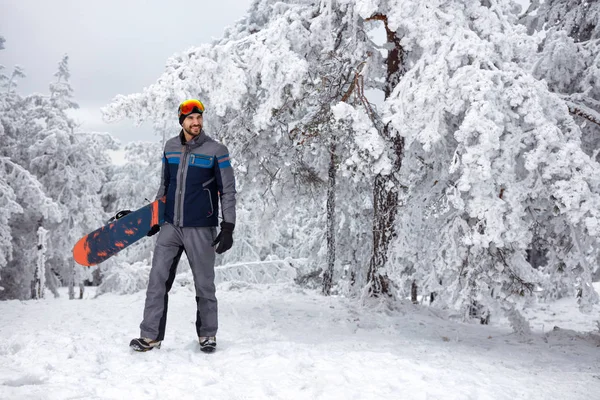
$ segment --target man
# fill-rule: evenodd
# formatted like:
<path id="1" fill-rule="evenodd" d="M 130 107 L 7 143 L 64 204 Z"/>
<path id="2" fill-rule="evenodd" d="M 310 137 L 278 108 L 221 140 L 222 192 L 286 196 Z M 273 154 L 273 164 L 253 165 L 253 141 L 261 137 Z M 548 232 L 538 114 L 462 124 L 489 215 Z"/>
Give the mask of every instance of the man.
<path id="1" fill-rule="evenodd" d="M 233 243 L 232 235 L 236 219 L 235 206 L 236 201 L 235 179 L 227 148 L 206 135 L 202 128 L 204 106 L 199 100 L 191 99 L 181 103 L 179 107 L 179 122 L 182 127 L 180 134 L 166 142 L 163 155 L 162 180 L 156 199 L 166 196 L 165 223 L 160 230 L 154 253 L 147 291 L 140 338 L 131 340 L 130 347 L 137 351 L 147 351 L 160 346 L 165 334 L 168 299 L 168 293 L 173 283 L 177 265 L 184 250 L 188 257 L 195 285 L 197 307 L 196 328 L 201 350 L 209 353 L 216 349 L 216 335 L 218 324 L 214 277 L 215 252 L 220 254 L 230 249 Z M 221 232 L 216 236 L 216 227 L 218 223 L 218 198 L 220 198 L 222 213 Z M 158 233 L 159 227 L 155 225 L 148 235 Z"/>

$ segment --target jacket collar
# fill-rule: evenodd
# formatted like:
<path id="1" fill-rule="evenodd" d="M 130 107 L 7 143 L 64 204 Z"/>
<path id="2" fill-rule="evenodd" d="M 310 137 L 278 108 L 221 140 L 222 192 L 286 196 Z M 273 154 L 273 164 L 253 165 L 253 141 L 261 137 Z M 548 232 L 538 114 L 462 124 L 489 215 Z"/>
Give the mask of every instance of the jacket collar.
<path id="1" fill-rule="evenodd" d="M 204 130 L 201 131 L 200 134 L 188 142 L 186 142 L 185 136 L 183 130 L 183 128 L 180 132 L 179 137 L 180 140 L 182 145 L 187 145 L 192 148 L 195 148 L 200 146 L 207 141 L 211 138 L 207 136 Z"/>

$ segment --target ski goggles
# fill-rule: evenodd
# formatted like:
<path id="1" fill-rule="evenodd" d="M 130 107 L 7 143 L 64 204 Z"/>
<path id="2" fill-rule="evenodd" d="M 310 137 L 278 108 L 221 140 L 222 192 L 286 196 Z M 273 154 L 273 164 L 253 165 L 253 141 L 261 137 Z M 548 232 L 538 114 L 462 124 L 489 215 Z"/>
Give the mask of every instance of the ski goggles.
<path id="1" fill-rule="evenodd" d="M 201 101 L 194 99 L 189 99 L 191 100 L 186 100 L 182 102 L 179 106 L 178 111 L 178 116 L 181 117 L 182 115 L 186 115 L 191 113 L 195 110 L 202 115 L 205 109 L 203 104 Z"/>

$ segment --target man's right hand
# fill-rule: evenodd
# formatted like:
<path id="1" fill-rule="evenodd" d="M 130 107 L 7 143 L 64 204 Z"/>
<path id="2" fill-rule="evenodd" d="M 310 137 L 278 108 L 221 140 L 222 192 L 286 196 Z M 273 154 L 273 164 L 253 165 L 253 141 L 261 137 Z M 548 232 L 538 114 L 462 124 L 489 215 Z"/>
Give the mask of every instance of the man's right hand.
<path id="1" fill-rule="evenodd" d="M 157 225 L 153 225 L 149 232 L 147 234 L 148 237 L 152 236 L 159 232 L 160 230 L 160 225 L 156 224 Z"/>

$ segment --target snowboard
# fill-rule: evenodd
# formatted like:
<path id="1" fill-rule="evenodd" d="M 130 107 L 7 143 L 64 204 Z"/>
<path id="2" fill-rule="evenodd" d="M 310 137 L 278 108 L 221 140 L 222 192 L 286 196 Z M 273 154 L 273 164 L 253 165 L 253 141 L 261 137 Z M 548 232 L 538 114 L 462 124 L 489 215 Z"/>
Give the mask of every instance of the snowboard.
<path id="1" fill-rule="evenodd" d="M 81 238 L 75 245 L 73 249 L 73 256 L 75 261 L 79 264 L 85 266 L 91 266 L 96 265 L 104 261 L 146 236 L 154 225 L 161 225 L 164 223 L 165 197 L 164 197 L 107 224 Z"/>

